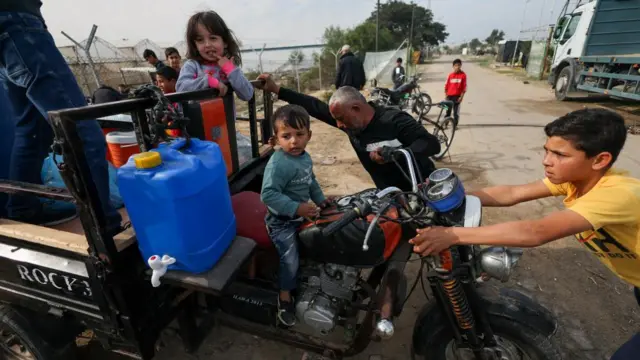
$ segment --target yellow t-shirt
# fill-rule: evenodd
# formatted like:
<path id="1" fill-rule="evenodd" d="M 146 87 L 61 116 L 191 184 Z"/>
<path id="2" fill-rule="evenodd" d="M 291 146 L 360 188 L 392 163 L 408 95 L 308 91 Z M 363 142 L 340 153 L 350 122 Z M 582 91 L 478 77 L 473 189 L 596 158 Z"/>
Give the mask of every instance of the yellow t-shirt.
<path id="1" fill-rule="evenodd" d="M 579 214 L 592 224 L 593 229 L 575 235 L 578 240 L 602 262 L 620 277 L 635 286 L 640 288 L 640 180 L 628 176 L 622 171 L 610 169 L 588 193 L 578 198 L 575 186 L 571 183 L 553 184 L 547 179 L 542 180 L 554 196 L 565 196 L 564 203 L 567 208 Z"/>

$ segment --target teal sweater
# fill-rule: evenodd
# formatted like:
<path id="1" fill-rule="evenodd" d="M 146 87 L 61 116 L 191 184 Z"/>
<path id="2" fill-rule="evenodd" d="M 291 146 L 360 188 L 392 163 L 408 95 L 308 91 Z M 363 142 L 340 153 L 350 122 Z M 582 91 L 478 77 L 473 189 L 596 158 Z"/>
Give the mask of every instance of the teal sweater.
<path id="1" fill-rule="evenodd" d="M 295 218 L 297 217 L 296 212 L 300 203 L 306 203 L 311 199 L 315 204 L 319 205 L 326 199 L 314 175 L 312 160 L 309 154 L 305 152 L 298 156 L 290 155 L 281 150 L 277 150 L 271 157 L 266 167 L 264 175 L 261 194 L 261 198 L 263 202 L 274 215 Z"/>

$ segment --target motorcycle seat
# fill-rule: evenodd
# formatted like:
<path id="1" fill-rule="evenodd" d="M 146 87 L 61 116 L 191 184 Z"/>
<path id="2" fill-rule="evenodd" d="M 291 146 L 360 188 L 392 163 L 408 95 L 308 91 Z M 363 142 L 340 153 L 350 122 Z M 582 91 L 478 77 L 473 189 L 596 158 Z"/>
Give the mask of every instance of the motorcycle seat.
<path id="1" fill-rule="evenodd" d="M 259 193 L 248 191 L 243 191 L 232 196 L 232 205 L 236 219 L 237 235 L 252 239 L 256 242 L 258 247 L 262 249 L 266 249 L 273 248 L 274 246 L 269 236 L 265 223 L 265 217 L 267 214 L 267 208 L 261 200 Z"/>

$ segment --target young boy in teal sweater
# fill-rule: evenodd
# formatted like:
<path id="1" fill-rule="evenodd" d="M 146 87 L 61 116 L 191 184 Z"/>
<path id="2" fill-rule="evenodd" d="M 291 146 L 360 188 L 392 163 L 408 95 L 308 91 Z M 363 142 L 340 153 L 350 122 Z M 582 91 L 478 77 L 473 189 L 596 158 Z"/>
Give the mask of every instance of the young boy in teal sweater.
<path id="1" fill-rule="evenodd" d="M 311 136 L 309 115 L 304 108 L 296 105 L 287 105 L 278 109 L 274 114 L 274 134 L 273 142 L 280 147 L 272 156 L 266 167 L 262 185 L 261 198 L 268 209 L 266 222 L 270 237 L 277 249 L 280 256 L 279 282 L 280 290 L 278 301 L 278 319 L 286 326 L 293 326 L 296 320 L 294 302 L 290 293 L 296 286 L 296 278 L 298 267 L 297 230 L 304 220 L 318 215 L 319 209 L 327 205 L 327 201 L 313 173 L 311 156 L 304 150 Z"/>

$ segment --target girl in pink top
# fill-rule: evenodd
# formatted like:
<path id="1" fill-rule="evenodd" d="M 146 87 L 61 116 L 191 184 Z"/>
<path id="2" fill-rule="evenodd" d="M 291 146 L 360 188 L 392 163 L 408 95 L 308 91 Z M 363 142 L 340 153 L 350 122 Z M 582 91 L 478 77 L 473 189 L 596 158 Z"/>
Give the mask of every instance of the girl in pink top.
<path id="1" fill-rule="evenodd" d="M 241 63 L 241 54 L 237 39 L 233 33 L 227 26 L 221 17 L 214 11 L 198 12 L 190 18 L 187 25 L 186 39 L 187 45 L 187 60 L 181 69 L 176 86 L 178 92 L 199 90 L 209 88 L 219 89 L 221 97 L 225 95 L 230 87 L 241 100 L 248 101 L 253 97 L 254 89 L 250 82 L 245 77 L 240 67 Z M 239 162 L 243 163 L 251 158 L 251 147 L 250 139 L 237 132 L 236 137 L 238 146 Z M 235 115 L 235 104 L 233 110 Z"/>

